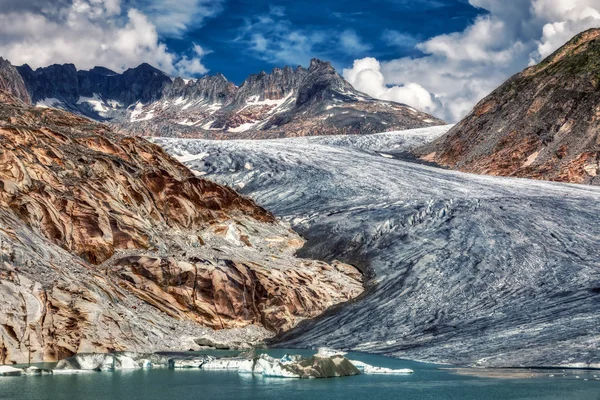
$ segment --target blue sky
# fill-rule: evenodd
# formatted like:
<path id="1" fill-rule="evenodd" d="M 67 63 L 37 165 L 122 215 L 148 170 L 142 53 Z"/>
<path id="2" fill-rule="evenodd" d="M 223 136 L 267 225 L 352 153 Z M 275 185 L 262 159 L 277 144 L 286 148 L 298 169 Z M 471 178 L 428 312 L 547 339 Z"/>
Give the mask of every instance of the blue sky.
<path id="1" fill-rule="evenodd" d="M 173 76 L 198 77 L 209 73 L 222 73 L 237 85 L 250 74 L 286 65 L 307 65 L 312 57 L 331 61 L 338 71 L 356 88 L 377 98 L 405 103 L 450 122 L 456 122 L 469 112 L 475 104 L 513 74 L 540 61 L 581 31 L 600 26 L 600 0 L 378 0 L 367 2 L 344 0 L 272 1 L 244 0 L 0 0 L 0 55 L 16 65 L 27 63 L 34 68 L 60 63 L 73 63 L 81 70 L 100 65 L 120 72 L 146 61 Z"/>
<path id="2" fill-rule="evenodd" d="M 192 41 L 212 52 L 203 57 L 203 64 L 212 72 L 220 72 L 236 83 L 241 83 L 249 73 L 270 70 L 275 66 L 292 65 L 308 65 L 310 58 L 315 57 L 331 61 L 339 70 L 351 66 L 355 59 L 370 56 L 385 61 L 407 56 L 419 57 L 423 53 L 415 48 L 416 44 L 439 34 L 461 31 L 486 10 L 478 9 L 461 0 L 428 1 L 424 0 L 382 0 L 366 3 L 362 1 L 342 0 L 279 1 L 243 0 L 233 0 L 223 4 L 222 11 L 213 18 L 207 19 L 204 26 L 193 28 L 183 34 L 181 38 L 165 38 L 167 45 L 176 52 L 185 51 Z M 267 47 L 262 47 L 252 40 L 261 36 L 267 39 Z M 300 35 L 298 40 L 289 39 L 293 34 Z"/>

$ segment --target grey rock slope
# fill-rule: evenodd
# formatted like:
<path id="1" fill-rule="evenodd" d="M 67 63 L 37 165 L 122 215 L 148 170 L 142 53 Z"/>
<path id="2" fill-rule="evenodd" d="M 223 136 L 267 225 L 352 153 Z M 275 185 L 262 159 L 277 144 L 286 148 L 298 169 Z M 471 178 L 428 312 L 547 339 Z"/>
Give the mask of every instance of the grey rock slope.
<path id="1" fill-rule="evenodd" d="M 194 80 L 172 79 L 161 71 L 145 63 L 122 74 L 100 67 L 87 71 L 77 71 L 73 64 L 55 65 L 33 71 L 28 65 L 17 67 L 34 102 L 37 106 L 61 108 L 101 121 L 110 123 L 130 133 L 152 136 L 193 137 L 224 139 L 239 138 L 264 138 L 354 133 L 358 134 L 439 125 L 444 122 L 406 105 L 374 99 L 356 90 L 336 72 L 330 63 L 313 59 L 309 68 L 276 68 L 269 74 L 263 72 L 251 75 L 238 87 L 219 74 Z"/>
<path id="2" fill-rule="evenodd" d="M 600 366 L 600 248 L 600 188 L 466 174 L 401 161 L 389 156 L 415 147 L 444 133 L 449 128 L 435 128 L 415 133 L 392 133 L 363 137 L 308 138 L 256 141 L 155 140 L 198 173 L 235 187 L 285 219 L 309 241 L 304 253 L 327 260 L 336 258 L 358 265 L 372 275 L 364 295 L 278 338 L 277 345 L 289 347 L 329 346 L 444 363 L 490 366 Z"/>

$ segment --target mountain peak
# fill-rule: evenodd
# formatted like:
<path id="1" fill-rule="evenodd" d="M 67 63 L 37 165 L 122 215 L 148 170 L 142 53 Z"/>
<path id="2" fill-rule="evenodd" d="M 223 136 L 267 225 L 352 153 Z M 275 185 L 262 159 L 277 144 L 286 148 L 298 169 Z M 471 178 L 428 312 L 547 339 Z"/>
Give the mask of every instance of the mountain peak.
<path id="1" fill-rule="evenodd" d="M 95 66 L 88 72 L 93 73 L 107 76 L 116 75 L 118 74 L 116 72 L 105 67 L 99 66 Z"/>
<path id="2" fill-rule="evenodd" d="M 323 67 L 328 67 L 332 68 L 331 63 L 327 61 L 323 61 L 319 59 L 315 58 L 312 58 L 310 62 L 309 70 L 315 69 Z"/>
<path id="3" fill-rule="evenodd" d="M 123 72 L 123 75 L 142 74 L 150 74 L 167 76 L 164 72 L 158 69 L 147 63 L 143 63 L 138 66 L 134 68 L 130 68 Z"/>

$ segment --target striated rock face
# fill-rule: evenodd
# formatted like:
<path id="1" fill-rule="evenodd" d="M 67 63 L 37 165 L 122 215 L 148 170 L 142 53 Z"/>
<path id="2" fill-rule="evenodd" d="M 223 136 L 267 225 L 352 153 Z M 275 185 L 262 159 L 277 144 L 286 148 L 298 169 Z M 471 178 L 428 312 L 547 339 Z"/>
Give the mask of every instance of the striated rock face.
<path id="1" fill-rule="evenodd" d="M 187 81 L 180 78 L 172 80 L 164 73 L 146 64 L 119 74 L 99 66 L 89 71 L 77 71 L 72 64 L 54 65 L 34 71 L 26 64 L 18 68 L 34 101 L 38 106 L 63 108 L 102 121 L 109 122 L 118 128 L 131 133 L 149 136 L 190 137 L 223 139 L 240 138 L 265 138 L 355 133 L 362 134 L 439 125 L 442 121 L 402 104 L 374 99 L 356 90 L 336 72 L 329 63 L 313 59 L 309 68 L 276 68 L 269 74 L 265 72 L 250 75 L 239 88 L 220 74 Z"/>
<path id="2" fill-rule="evenodd" d="M 427 160 L 464 171 L 486 174 L 525 177 L 566 182 L 600 184 L 600 180 L 597 176 L 600 171 L 600 62 L 600 29 L 593 29 L 578 35 L 563 47 L 536 66 L 531 67 L 513 77 L 478 104 L 472 112 L 444 136 L 433 143 L 418 150 L 417 154 Z"/>
<path id="3" fill-rule="evenodd" d="M 31 100 L 22 78 L 16 69 L 12 65 L 10 62 L 0 57 L 0 91 L 8 92 L 25 103 L 31 103 Z"/>
<path id="4" fill-rule="evenodd" d="M 0 363 L 56 360 L 81 352 L 183 350 L 196 346 L 192 339 L 204 335 L 207 328 L 220 329 L 259 326 L 278 333 L 318 314 L 330 306 L 357 296 L 362 292 L 361 276 L 353 267 L 294 258 L 295 251 L 303 246 L 303 240 L 250 200 L 225 187 L 197 177 L 155 145 L 139 138 L 116 135 L 107 127 L 63 111 L 30 107 L 6 93 L 0 93 Z"/>

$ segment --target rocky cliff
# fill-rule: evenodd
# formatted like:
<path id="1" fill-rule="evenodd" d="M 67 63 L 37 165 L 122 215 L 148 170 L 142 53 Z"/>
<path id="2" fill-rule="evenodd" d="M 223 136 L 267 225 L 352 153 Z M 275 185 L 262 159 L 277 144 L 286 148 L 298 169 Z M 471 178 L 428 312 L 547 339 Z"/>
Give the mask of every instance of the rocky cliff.
<path id="1" fill-rule="evenodd" d="M 378 100 L 356 90 L 336 72 L 329 63 L 314 59 L 308 68 L 275 68 L 270 74 L 263 72 L 251 75 L 238 87 L 219 74 L 194 80 L 172 79 L 162 72 L 146 64 L 119 74 L 99 66 L 89 71 L 79 71 L 71 64 L 49 66 L 34 71 L 27 65 L 17 67 L 34 102 L 37 106 L 62 108 L 107 123 L 130 133 L 153 136 L 195 137 L 224 139 L 237 138 L 263 138 L 353 133 L 361 134 L 438 125 L 444 122 L 403 104 Z"/>
<path id="2" fill-rule="evenodd" d="M 428 160 L 463 171 L 487 174 L 535 178 L 567 182 L 600 184 L 600 89 L 600 29 L 593 29 L 580 34 L 539 64 L 531 67 L 513 77 L 478 104 L 470 114 L 443 137 L 417 151 L 418 155 Z"/>
<path id="3" fill-rule="evenodd" d="M 108 127 L 61 110 L 28 106 L 6 92 L 0 92 L 0 363 L 54 360 L 80 352 L 97 352 L 117 350 L 186 350 L 195 345 L 193 339 L 212 329 L 255 329 L 263 335 L 288 329 L 300 321 L 318 315 L 330 306 L 355 297 L 362 291 L 361 274 L 353 267 L 337 262 L 329 264 L 294 257 L 295 251 L 303 245 L 303 240 L 258 205 L 227 188 L 197 177 L 158 147 L 142 139 L 114 134 Z"/>
<path id="4" fill-rule="evenodd" d="M 16 69 L 12 66 L 10 62 L 0 57 L 0 91 L 8 92 L 25 103 L 31 103 L 31 99 L 28 93 L 27 89 L 23 80 Z"/>

